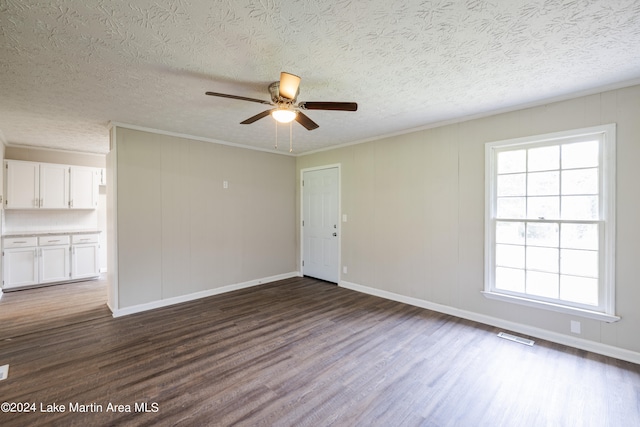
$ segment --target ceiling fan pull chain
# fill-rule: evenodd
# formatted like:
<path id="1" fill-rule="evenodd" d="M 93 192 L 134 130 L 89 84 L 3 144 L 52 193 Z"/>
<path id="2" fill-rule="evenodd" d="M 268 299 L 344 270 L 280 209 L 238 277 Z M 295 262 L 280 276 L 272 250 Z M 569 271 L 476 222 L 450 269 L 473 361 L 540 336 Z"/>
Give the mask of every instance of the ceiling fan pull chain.
<path id="1" fill-rule="evenodd" d="M 273 121 L 275 122 L 275 149 L 278 149 L 278 125 L 277 121 Z"/>
<path id="2" fill-rule="evenodd" d="M 293 152 L 292 141 L 292 130 L 293 128 L 292 123 L 294 122 L 290 122 L 289 124 L 290 130 L 290 149 L 289 151 L 290 153 Z"/>

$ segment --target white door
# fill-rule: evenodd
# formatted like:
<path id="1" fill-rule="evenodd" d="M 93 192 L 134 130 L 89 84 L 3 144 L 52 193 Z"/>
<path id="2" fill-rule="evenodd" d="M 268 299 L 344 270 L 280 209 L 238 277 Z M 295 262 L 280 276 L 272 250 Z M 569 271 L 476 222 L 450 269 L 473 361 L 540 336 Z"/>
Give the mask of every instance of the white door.
<path id="1" fill-rule="evenodd" d="M 52 209 L 69 209 L 69 167 L 64 165 L 54 164 L 41 164 L 39 176 L 40 186 L 40 207 Z"/>
<path id="2" fill-rule="evenodd" d="M 332 282 L 337 283 L 339 278 L 338 235 L 338 226 L 339 176 L 337 167 L 303 172 L 303 224 L 302 229 L 303 239 L 303 275 L 309 276 Z"/>

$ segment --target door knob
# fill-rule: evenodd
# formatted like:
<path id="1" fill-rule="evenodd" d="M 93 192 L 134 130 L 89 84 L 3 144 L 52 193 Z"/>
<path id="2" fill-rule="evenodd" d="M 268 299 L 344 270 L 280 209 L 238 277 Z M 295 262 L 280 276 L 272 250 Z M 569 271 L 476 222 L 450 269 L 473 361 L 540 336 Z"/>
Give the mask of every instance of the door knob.
<path id="1" fill-rule="evenodd" d="M 337 233 L 335 231 L 332 235 L 335 237 L 336 235 L 337 237 Z"/>

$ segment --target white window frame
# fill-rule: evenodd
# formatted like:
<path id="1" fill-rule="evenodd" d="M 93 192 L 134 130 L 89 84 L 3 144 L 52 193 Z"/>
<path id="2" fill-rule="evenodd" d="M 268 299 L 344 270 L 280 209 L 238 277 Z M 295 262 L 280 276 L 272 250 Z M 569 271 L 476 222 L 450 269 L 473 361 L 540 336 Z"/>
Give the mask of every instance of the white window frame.
<path id="1" fill-rule="evenodd" d="M 485 281 L 483 294 L 487 298 L 529 306 L 613 323 L 621 318 L 615 315 L 615 226 L 616 136 L 616 124 L 609 124 L 600 126 L 486 143 L 485 148 Z M 578 307 L 560 300 L 551 301 L 525 294 L 504 291 L 495 287 L 495 259 L 496 239 L 495 235 L 497 191 L 497 153 L 505 149 L 526 148 L 570 142 L 594 135 L 601 135 L 600 156 L 600 222 L 602 226 L 600 246 L 599 297 L 601 302 L 599 307 Z M 525 222 L 532 218 L 524 218 Z"/>

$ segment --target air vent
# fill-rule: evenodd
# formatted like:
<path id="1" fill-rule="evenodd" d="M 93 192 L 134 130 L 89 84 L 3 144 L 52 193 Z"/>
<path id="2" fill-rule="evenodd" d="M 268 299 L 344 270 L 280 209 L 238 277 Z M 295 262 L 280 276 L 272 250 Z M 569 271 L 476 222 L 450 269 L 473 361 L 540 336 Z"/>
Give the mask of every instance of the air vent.
<path id="1" fill-rule="evenodd" d="M 522 344 L 529 346 L 533 346 L 534 345 L 534 341 L 529 339 L 527 339 L 509 334 L 508 333 L 500 332 L 498 335 L 498 337 L 502 338 Z"/>

